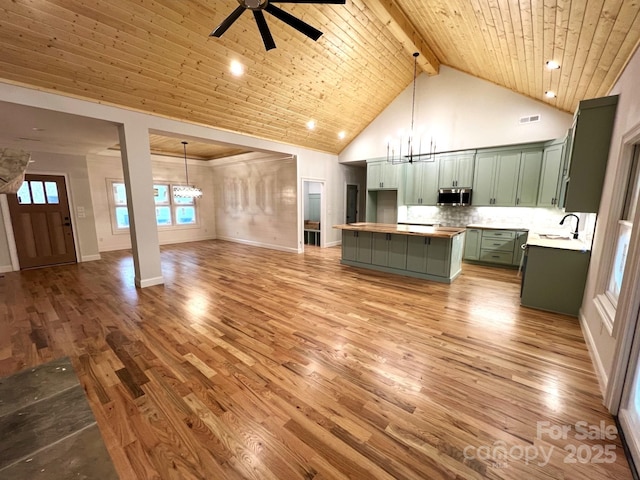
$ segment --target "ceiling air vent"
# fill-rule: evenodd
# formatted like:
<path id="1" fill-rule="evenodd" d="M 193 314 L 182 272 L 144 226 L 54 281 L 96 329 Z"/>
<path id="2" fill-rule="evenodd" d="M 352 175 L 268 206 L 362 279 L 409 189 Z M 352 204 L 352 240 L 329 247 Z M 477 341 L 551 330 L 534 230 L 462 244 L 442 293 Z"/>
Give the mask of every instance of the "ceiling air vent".
<path id="1" fill-rule="evenodd" d="M 540 121 L 540 116 L 541 115 L 538 114 L 534 115 L 522 117 L 521 117 L 519 121 L 520 124 L 526 124 Z"/>

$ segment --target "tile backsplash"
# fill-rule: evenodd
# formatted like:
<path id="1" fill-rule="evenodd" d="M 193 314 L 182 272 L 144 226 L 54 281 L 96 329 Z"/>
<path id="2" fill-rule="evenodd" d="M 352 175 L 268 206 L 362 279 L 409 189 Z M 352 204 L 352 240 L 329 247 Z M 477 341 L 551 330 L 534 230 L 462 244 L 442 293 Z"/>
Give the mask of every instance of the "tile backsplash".
<path id="1" fill-rule="evenodd" d="M 562 226 L 558 224 L 566 213 L 554 208 L 497 207 L 470 207 L 404 206 L 398 208 L 398 222 L 422 224 L 435 223 L 445 226 L 464 227 L 471 224 L 478 224 L 492 226 L 505 226 L 526 228 L 532 231 L 559 232 L 568 232 L 575 228 L 575 220 L 571 219 Z M 579 213 L 580 219 L 580 238 L 590 242 L 595 226 L 595 214 Z"/>

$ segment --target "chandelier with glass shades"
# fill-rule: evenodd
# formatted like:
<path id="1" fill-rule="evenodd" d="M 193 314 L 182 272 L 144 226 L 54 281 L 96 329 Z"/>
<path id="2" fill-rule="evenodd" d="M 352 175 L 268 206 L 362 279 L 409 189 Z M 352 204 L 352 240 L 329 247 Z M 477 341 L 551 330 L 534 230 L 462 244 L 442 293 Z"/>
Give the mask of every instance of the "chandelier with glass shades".
<path id="1" fill-rule="evenodd" d="M 416 132 L 414 128 L 415 101 L 416 91 L 417 67 L 417 59 L 420 53 L 413 53 L 414 61 L 414 69 L 412 98 L 411 121 L 410 130 L 407 132 L 400 132 L 397 138 L 387 138 L 387 162 L 394 164 L 422 162 L 433 162 L 435 159 L 435 153 L 436 145 L 431 138 L 428 153 L 420 153 L 422 148 L 420 132 Z"/>
<path id="2" fill-rule="evenodd" d="M 203 193 L 201 189 L 195 186 L 190 185 L 188 177 L 187 161 L 186 146 L 189 142 L 182 141 L 184 153 L 185 173 L 186 181 L 186 185 L 173 186 L 173 192 L 176 197 L 189 198 L 197 198 L 201 197 Z"/>

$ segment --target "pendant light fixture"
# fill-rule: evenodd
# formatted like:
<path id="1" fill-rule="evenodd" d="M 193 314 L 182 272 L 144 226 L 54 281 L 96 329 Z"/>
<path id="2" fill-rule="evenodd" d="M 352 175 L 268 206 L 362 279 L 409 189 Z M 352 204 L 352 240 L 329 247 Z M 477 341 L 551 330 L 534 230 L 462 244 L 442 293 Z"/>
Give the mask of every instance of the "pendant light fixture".
<path id="1" fill-rule="evenodd" d="M 396 143 L 391 138 L 387 142 L 387 162 L 394 164 L 405 163 L 413 163 L 421 161 L 435 161 L 435 143 L 431 140 L 428 154 L 421 154 L 421 138 L 415 136 L 414 126 L 415 106 L 417 71 L 417 59 L 420 52 L 413 52 L 414 61 L 413 84 L 412 97 L 411 120 L 410 129 L 406 138 L 401 133 Z M 406 143 L 406 150 L 402 149 Z"/>
<path id="2" fill-rule="evenodd" d="M 178 197 L 189 198 L 198 198 L 202 196 L 202 191 L 200 188 L 193 186 L 189 184 L 187 164 L 186 145 L 187 147 L 188 142 L 182 141 L 184 153 L 185 173 L 186 181 L 186 185 L 174 186 L 173 189 L 174 195 Z"/>

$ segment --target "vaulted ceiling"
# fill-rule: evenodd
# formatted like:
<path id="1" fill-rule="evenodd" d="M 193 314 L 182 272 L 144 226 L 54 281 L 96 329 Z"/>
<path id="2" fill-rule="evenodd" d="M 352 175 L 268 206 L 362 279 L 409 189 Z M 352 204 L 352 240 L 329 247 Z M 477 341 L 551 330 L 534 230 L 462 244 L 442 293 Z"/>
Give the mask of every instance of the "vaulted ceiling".
<path id="1" fill-rule="evenodd" d="M 208 36 L 239 4 L 234 0 L 15 0 L 0 3 L 0 80 L 169 117 L 333 153 L 338 153 L 363 129 L 413 80 L 413 51 L 420 51 L 420 70 L 434 76 L 444 64 L 572 113 L 581 99 L 606 95 L 638 44 L 640 37 L 640 0 L 347 0 L 345 6 L 283 3 L 278 6 L 324 32 L 316 43 L 269 14 L 265 15 L 277 48 L 266 52 L 253 16 L 247 11 L 219 39 Z M 233 59 L 244 65 L 245 74 L 236 78 L 229 70 Z M 547 60 L 555 60 L 562 66 L 558 71 L 544 68 Z M 557 93 L 557 98 L 546 98 L 543 93 L 550 90 Z M 315 130 L 307 129 L 308 120 L 315 120 Z"/>

